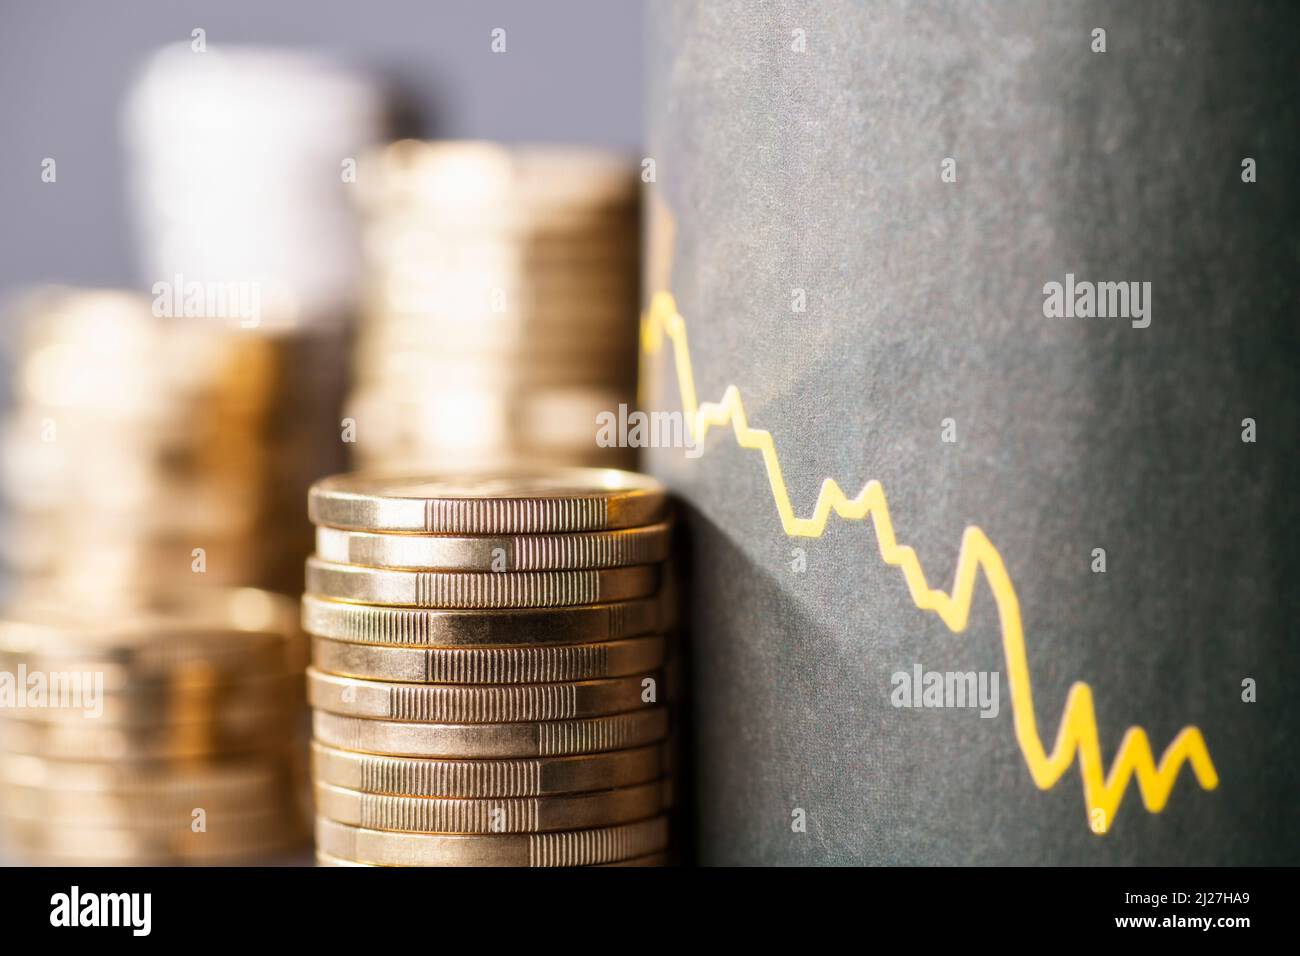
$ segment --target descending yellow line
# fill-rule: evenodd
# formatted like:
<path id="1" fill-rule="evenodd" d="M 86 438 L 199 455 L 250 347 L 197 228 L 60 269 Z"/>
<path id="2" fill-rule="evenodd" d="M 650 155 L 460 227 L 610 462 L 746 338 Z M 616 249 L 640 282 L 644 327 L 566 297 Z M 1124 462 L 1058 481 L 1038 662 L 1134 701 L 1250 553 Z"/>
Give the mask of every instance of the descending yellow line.
<path id="1" fill-rule="evenodd" d="M 1016 737 L 1033 781 L 1041 789 L 1049 789 L 1066 773 L 1077 754 L 1089 824 L 1095 833 L 1108 832 L 1131 777 L 1135 777 L 1145 806 L 1152 814 L 1164 809 L 1183 763 L 1189 762 L 1202 788 L 1209 790 L 1218 786 L 1218 776 L 1199 728 L 1184 726 L 1156 762 L 1146 731 L 1132 726 L 1125 733 L 1108 774 L 1103 762 L 1091 687 L 1080 681 L 1071 686 L 1054 746 L 1049 753 L 1040 736 L 1035 715 L 1020 608 L 1014 586 L 1000 554 L 981 529 L 970 525 L 963 534 L 951 593 L 931 588 L 913 548 L 897 543 L 883 488 L 876 480 L 869 481 L 856 497 L 849 498 L 833 479 L 824 480 L 811 516 L 801 518 L 795 514 L 771 433 L 749 427 L 739 390 L 729 385 L 719 402 L 698 403 L 685 323 L 670 293 L 656 293 L 641 324 L 642 352 L 651 356 L 661 351 L 665 334 L 672 343 L 682 407 L 693 440 L 701 446 L 710 428 L 730 423 L 739 446 L 761 452 L 778 515 L 787 536 L 821 537 L 832 512 L 846 520 L 872 519 L 881 556 L 886 564 L 901 569 L 916 607 L 936 614 L 953 633 L 963 632 L 968 623 L 978 572 L 982 570 L 998 609 Z"/>

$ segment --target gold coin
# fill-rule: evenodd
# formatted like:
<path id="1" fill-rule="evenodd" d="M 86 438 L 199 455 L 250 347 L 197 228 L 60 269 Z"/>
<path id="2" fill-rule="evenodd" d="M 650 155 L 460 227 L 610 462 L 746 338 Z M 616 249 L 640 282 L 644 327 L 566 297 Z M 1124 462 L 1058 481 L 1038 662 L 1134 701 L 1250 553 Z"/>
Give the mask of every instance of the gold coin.
<path id="1" fill-rule="evenodd" d="M 163 837 L 195 831 L 195 826 L 207 827 L 206 833 L 216 836 L 232 833 L 266 833 L 283 825 L 286 818 L 291 818 L 298 812 L 286 792 L 279 800 L 257 803 L 216 805 L 152 804 L 130 801 L 111 803 L 83 804 L 74 800 L 51 798 L 43 806 L 39 801 L 40 792 L 6 791 L 3 815 L 10 822 L 51 827 L 94 828 L 98 827 L 129 830 L 144 837 Z"/>
<path id="2" fill-rule="evenodd" d="M 659 584 L 658 565 L 592 570 L 512 572 L 456 572 L 392 570 L 328 563 L 313 557 L 307 560 L 306 587 L 312 593 L 358 603 L 397 606 L 474 609 L 571 606 L 641 598 L 654 594 Z"/>
<path id="3" fill-rule="evenodd" d="M 362 165 L 367 174 L 359 178 L 359 198 L 364 208 L 378 206 L 397 215 L 427 218 L 433 223 L 443 223 L 448 216 L 463 217 L 479 229 L 498 236 L 503 223 L 550 221 L 557 217 L 580 221 L 617 215 L 635 207 L 636 175 L 626 158 L 592 149 L 544 147 L 508 147 L 484 142 L 462 141 L 455 142 L 400 140 L 362 156 Z"/>
<path id="4" fill-rule="evenodd" d="M 497 758 L 570 756 L 639 747 L 665 739 L 668 729 L 667 711 L 661 706 L 621 714 L 577 720 L 491 724 L 449 724 L 407 723 L 350 717 L 317 710 L 313 712 L 313 735 L 325 744 L 342 749 L 395 756 L 467 758 Z"/>
<path id="5" fill-rule="evenodd" d="M 334 867 L 369 867 L 374 865 L 342 859 L 317 850 L 316 855 L 317 866 Z"/>
<path id="6" fill-rule="evenodd" d="M 553 721 L 621 713 L 640 709 L 656 700 L 661 674 L 545 684 L 489 685 L 414 684 L 373 681 L 332 675 L 308 668 L 308 702 L 316 708 L 344 715 L 383 720 L 446 723 L 506 723 L 530 721 Z"/>
<path id="7" fill-rule="evenodd" d="M 37 786 L 9 783 L 0 783 L 0 801 L 7 816 L 74 824 L 144 826 L 166 819 L 189 828 L 194 809 L 221 816 L 278 810 L 283 812 L 295 806 L 296 796 L 287 774 L 281 774 L 277 780 L 254 780 L 241 786 L 202 789 L 197 787 L 157 789 L 138 787 L 129 791 L 68 790 L 55 786 Z"/>
<path id="8" fill-rule="evenodd" d="M 317 782 L 314 789 L 316 812 L 336 822 L 376 830 L 449 834 L 530 833 L 610 826 L 648 818 L 666 810 L 669 792 L 663 781 L 654 781 L 625 788 L 538 797 L 455 798 L 430 796 L 402 796 L 366 793 Z"/>
<path id="9" fill-rule="evenodd" d="M 638 857 L 602 864 L 593 864 L 597 867 L 650 867 L 667 865 L 668 859 L 668 853 L 654 853 Z M 363 863 L 340 858 L 317 850 L 316 859 L 318 866 L 329 867 L 375 867 L 379 864 Z"/>
<path id="10" fill-rule="evenodd" d="M 463 537 L 442 535 L 382 534 L 321 527 L 316 529 L 316 554 L 323 561 L 395 569 L 477 570 L 499 572 L 610 568 L 655 563 L 668 558 L 669 526 L 663 523 L 644 527 L 614 531 L 561 534 Z"/>
<path id="11" fill-rule="evenodd" d="M 60 700 L 80 700 L 87 691 L 118 701 L 110 706 L 129 706 L 134 699 L 142 706 L 160 705 L 167 700 L 177 707 L 183 703 L 225 698 L 283 696 L 300 683 L 307 656 L 298 654 L 296 649 L 289 655 L 283 646 L 238 661 L 221 656 L 213 662 L 195 658 L 185 662 L 142 661 L 139 667 L 121 663 L 121 658 L 85 656 L 0 653 L 0 670 L 19 675 L 25 672 L 30 683 L 39 674 L 52 707 Z M 27 696 L 16 685 L 14 704 L 0 703 L 0 709 L 23 706 L 21 699 Z"/>
<path id="12" fill-rule="evenodd" d="M 145 763 L 94 763 L 54 760 L 28 755 L 0 754 L 0 783 L 20 787 L 48 789 L 73 794 L 172 799 L 180 801 L 225 800 L 231 794 L 275 791 L 289 778 L 290 768 L 270 759 L 260 759 L 163 766 Z"/>
<path id="13" fill-rule="evenodd" d="M 593 643 L 665 631 L 671 623 L 668 607 L 656 598 L 559 608 L 481 609 L 414 609 L 377 607 L 345 603 L 306 593 L 302 601 L 302 628 L 310 633 L 332 639 L 365 644 L 445 647 Z"/>
<path id="14" fill-rule="evenodd" d="M 230 727 L 205 721 L 121 728 L 99 725 L 89 719 L 84 726 L 60 722 L 48 723 L 7 719 L 0 721 L 0 748 L 13 753 L 68 760 L 174 760 L 260 753 L 284 748 L 293 734 L 294 715 L 286 713 L 269 720 L 268 714 L 230 715 Z"/>
<path id="15" fill-rule="evenodd" d="M 597 679 L 647 673 L 664 662 L 666 640 L 662 635 L 593 644 L 483 648 L 423 648 L 389 647 L 341 642 L 314 636 L 312 663 L 317 670 L 330 674 L 374 680 L 423 683 L 486 684 L 536 684 Z"/>
<path id="16" fill-rule="evenodd" d="M 254 715 L 274 721 L 291 708 L 306 704 L 302 674 L 268 676 L 237 683 L 221 683 L 205 686 L 192 684 L 180 689 L 152 685 L 104 692 L 94 687 L 94 673 L 63 673 L 57 682 L 49 671 L 43 673 L 52 686 L 48 700 L 34 706 L 0 706 L 0 719 L 6 719 L 124 729 L 152 725 L 191 724 L 203 722 L 226 724 Z"/>
<path id="17" fill-rule="evenodd" d="M 668 844 L 668 822 L 665 816 L 610 827 L 530 834 L 451 835 L 381 831 L 345 825 L 318 816 L 316 822 L 317 847 L 320 852 L 339 858 L 391 866 L 498 866 L 565 867 L 606 863 L 638 857 L 663 850 Z"/>
<path id="18" fill-rule="evenodd" d="M 61 865 L 120 865 L 229 864 L 254 858 L 265 858 L 281 853 L 304 842 L 306 835 L 294 821 L 282 817 L 269 826 L 250 831 L 241 826 L 222 827 L 221 831 L 195 832 L 187 829 L 172 833 L 156 834 L 131 829 L 82 826 L 56 826 L 10 819 L 3 820 L 6 843 L 20 855 L 34 862 Z"/>
<path id="19" fill-rule="evenodd" d="M 667 511 L 666 491 L 660 483 L 646 476 L 609 469 L 521 469 L 509 475 L 450 474 L 436 477 L 410 477 L 355 474 L 324 479 L 311 487 L 309 494 L 309 515 L 314 524 L 360 531 L 403 531 L 449 534 L 538 534 L 609 530 L 647 525 L 663 521 Z"/>
<path id="20" fill-rule="evenodd" d="M 476 798 L 495 797 L 528 797 L 619 788 L 644 783 L 660 777 L 666 769 L 666 756 L 660 744 L 590 755 L 506 760 L 484 758 L 460 760 L 394 757 L 342 750 L 312 741 L 312 777 L 319 782 L 362 792 L 417 797 L 431 796 Z"/>
<path id="21" fill-rule="evenodd" d="M 178 593 L 164 603 L 153 601 L 107 619 L 104 615 L 55 602 L 53 597 L 34 598 L 29 604 L 9 610 L 7 619 L 0 621 L 0 653 L 8 658 L 38 660 L 51 669 L 62 666 L 59 662 L 100 667 L 120 666 L 135 675 L 173 675 L 180 671 L 232 670 L 244 673 L 278 665 L 282 671 L 296 663 L 292 650 L 298 630 L 292 599 L 251 588 L 197 588 Z"/>

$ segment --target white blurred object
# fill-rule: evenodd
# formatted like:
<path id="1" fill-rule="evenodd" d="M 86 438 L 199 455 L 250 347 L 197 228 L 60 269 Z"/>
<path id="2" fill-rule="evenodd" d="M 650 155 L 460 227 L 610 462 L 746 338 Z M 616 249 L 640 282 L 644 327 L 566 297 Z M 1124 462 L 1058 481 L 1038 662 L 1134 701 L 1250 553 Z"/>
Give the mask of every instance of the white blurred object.
<path id="1" fill-rule="evenodd" d="M 344 164 L 385 134 L 385 100 L 377 83 L 315 54 L 267 48 L 213 47 L 202 53 L 182 43 L 156 52 L 138 77 L 125 108 L 124 125 L 146 283 L 171 282 L 177 275 L 198 283 L 257 283 L 264 302 L 274 303 L 271 323 L 319 325 L 337 321 L 355 310 L 360 274 L 359 242 L 351 192 L 357 184 L 344 181 Z"/>

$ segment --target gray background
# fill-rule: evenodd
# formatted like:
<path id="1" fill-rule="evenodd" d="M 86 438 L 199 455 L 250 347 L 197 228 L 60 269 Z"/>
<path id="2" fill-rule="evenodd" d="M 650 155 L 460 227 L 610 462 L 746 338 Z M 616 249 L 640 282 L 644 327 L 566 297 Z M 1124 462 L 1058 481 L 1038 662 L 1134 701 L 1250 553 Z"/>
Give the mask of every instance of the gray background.
<path id="1" fill-rule="evenodd" d="M 687 501 L 696 738 L 698 852 L 703 862 L 1112 863 L 1144 864 L 1300 862 L 1297 660 L 1297 281 L 1300 149 L 1296 105 L 1300 8 L 1291 3 L 720 3 L 653 5 L 648 152 L 658 160 L 658 192 L 677 216 L 672 285 L 687 321 L 701 398 L 739 386 L 753 426 L 773 432 L 798 513 L 808 514 L 827 475 L 852 495 L 870 478 L 882 480 L 900 541 L 916 547 L 932 586 L 949 589 L 963 527 L 978 524 L 998 548 L 1019 591 L 1040 732 L 1050 748 L 1071 682 L 1092 685 L 1107 768 L 1125 727 L 1145 726 L 1157 755 L 1185 723 L 1202 728 L 1222 783 L 1206 793 L 1185 767 L 1163 814 L 1148 814 L 1131 784 L 1108 836 L 1089 833 L 1077 767 L 1045 793 L 1033 786 L 1015 739 L 993 600 L 981 584 L 967 632 L 957 635 L 912 604 L 900 572 L 881 563 L 870 527 L 833 520 L 824 538 L 788 540 L 779 525 L 760 458 L 717 429 L 699 461 L 657 452 L 651 463 Z M 1153 324 L 1143 331 L 1116 320 L 1044 319 L 1041 286 L 1069 271 L 1082 278 L 1153 281 Z M 936 671 L 997 670 L 1004 676 L 1001 716 L 983 721 L 973 711 L 893 709 L 889 675 L 917 664 Z M 664 362 L 654 383 L 665 408 L 677 408 L 676 380 Z M 1258 159 L 1259 183 L 1240 183 L 1241 157 Z M 1108 53 L 1089 52 L 1092 27 L 1108 28 Z M 1259 680 L 1259 703 L 1240 702 L 1240 680 Z M 808 312 L 791 314 L 791 287 L 807 288 Z M 1108 574 L 1090 573 L 1092 548 L 1108 550 Z M 958 183 L 940 183 L 939 162 L 957 158 Z M 1258 419 L 1259 443 L 1242 444 L 1240 421 Z M 956 419 L 958 444 L 940 443 L 940 421 Z M 808 812 L 808 834 L 790 832 L 794 807 Z M 807 548 L 807 572 L 790 570 L 794 546 Z M 791 52 L 791 29 L 806 30 L 807 53 Z"/>
<path id="2" fill-rule="evenodd" d="M 381 73 L 402 91 L 410 132 L 456 138 L 485 137 L 508 141 L 579 142 L 633 149 L 642 142 L 642 4 L 636 0 L 558 0 L 554 2 L 417 2 L 413 0 L 295 0 L 291 2 L 148 0 L 106 4 L 97 0 L 5 1 L 0 15 L 0 297 L 36 280 L 119 286 L 137 281 L 119 130 L 119 111 L 124 94 L 143 57 L 160 45 L 189 39 L 192 28 L 204 27 L 209 45 L 248 43 L 322 48 Z M 494 56 L 488 48 L 492 28 L 507 29 L 508 53 Z M 57 184 L 41 183 L 41 160 L 49 155 L 59 164 Z"/>

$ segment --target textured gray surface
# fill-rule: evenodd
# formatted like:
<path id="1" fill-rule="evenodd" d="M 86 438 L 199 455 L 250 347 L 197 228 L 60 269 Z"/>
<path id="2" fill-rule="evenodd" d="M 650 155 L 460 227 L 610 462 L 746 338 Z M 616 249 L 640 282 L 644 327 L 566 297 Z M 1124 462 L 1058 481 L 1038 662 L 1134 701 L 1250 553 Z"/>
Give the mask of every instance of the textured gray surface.
<path id="1" fill-rule="evenodd" d="M 1185 767 L 1163 814 L 1148 814 L 1131 785 L 1109 836 L 1088 832 L 1077 767 L 1045 793 L 1033 785 L 1014 737 L 993 601 L 981 584 L 968 630 L 959 636 L 913 606 L 899 571 L 881 564 L 869 526 L 832 521 L 823 539 L 792 541 L 782 533 L 759 458 L 716 429 L 699 461 L 655 451 L 648 461 L 684 498 L 691 567 L 698 853 L 701 862 L 1218 863 L 1300 862 L 1297 662 L 1297 224 L 1300 220 L 1296 6 L 1285 3 L 961 3 L 691 4 L 654 5 L 648 71 L 649 153 L 658 160 L 658 192 L 677 218 L 671 282 L 688 325 L 701 399 L 738 385 L 753 425 L 773 432 L 798 514 L 808 514 L 827 475 L 853 494 L 871 477 L 883 482 L 900 541 L 915 545 L 932 585 L 949 589 L 963 527 L 978 524 L 999 549 L 1019 592 L 1040 732 L 1050 747 L 1071 682 L 1092 685 L 1107 767 L 1126 726 L 1145 726 L 1158 753 L 1185 723 L 1201 726 L 1223 782 L 1206 793 Z M 889 705 L 890 675 L 920 662 L 927 670 L 1000 670 L 1005 681 L 1001 716 L 983 721 L 970 711 L 897 710 Z M 1086 279 L 1152 281 L 1153 324 L 1143 331 L 1116 320 L 1044 319 L 1041 286 L 1069 272 Z M 676 408 L 676 381 L 665 362 L 651 378 L 657 406 Z M 1241 678 L 1259 680 L 1259 703 L 1240 702 Z M 1259 182 L 1240 182 L 1241 157 L 1258 160 Z M 1090 573 L 1092 548 L 1107 549 L 1109 573 Z M 1242 444 L 1240 421 L 1258 419 L 1259 443 Z M 791 288 L 807 288 L 808 312 L 791 314 Z M 957 158 L 958 183 L 940 183 L 938 164 Z M 1089 51 L 1094 26 L 1108 29 L 1108 53 Z M 958 444 L 940 443 L 940 420 L 955 418 Z M 808 811 L 808 834 L 790 832 L 793 807 Z M 807 572 L 791 571 L 793 547 L 807 548 Z M 794 28 L 806 31 L 807 53 L 789 50 Z"/>

